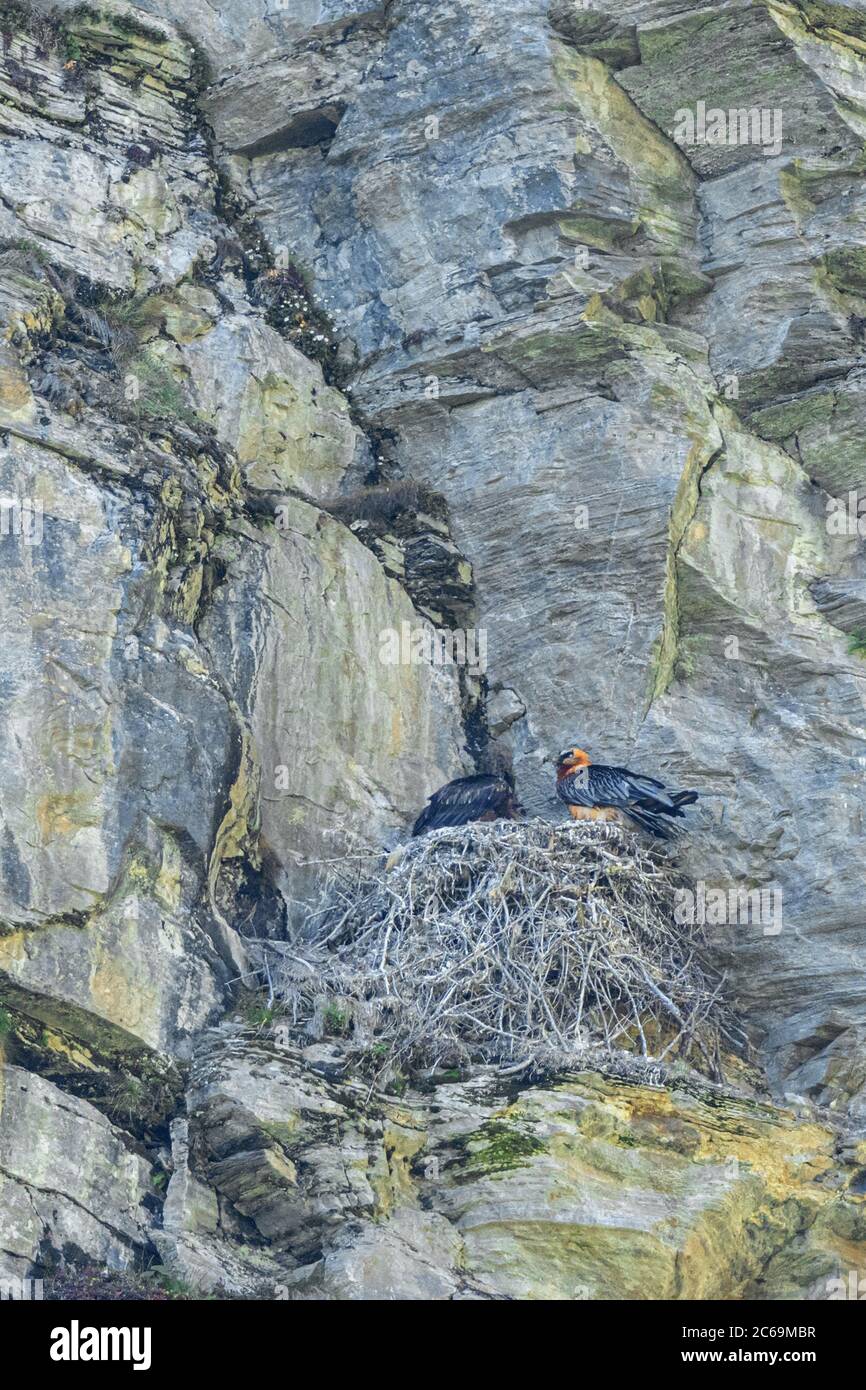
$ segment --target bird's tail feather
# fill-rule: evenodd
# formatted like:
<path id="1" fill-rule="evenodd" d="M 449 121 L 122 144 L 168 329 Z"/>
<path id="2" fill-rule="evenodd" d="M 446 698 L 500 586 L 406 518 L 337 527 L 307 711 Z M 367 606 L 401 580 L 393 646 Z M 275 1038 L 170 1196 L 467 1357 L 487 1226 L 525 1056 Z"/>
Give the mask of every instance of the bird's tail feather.
<path id="1" fill-rule="evenodd" d="M 699 794 L 693 790 L 689 790 L 673 794 L 671 798 L 672 802 L 677 806 L 691 805 L 697 802 L 699 798 Z"/>
<path id="2" fill-rule="evenodd" d="M 692 790 L 672 794 L 664 799 L 646 796 L 638 799 L 631 804 L 653 815 L 664 815 L 674 818 L 681 818 L 683 814 L 682 807 L 695 803 L 698 799 L 698 793 Z"/>
<path id="3" fill-rule="evenodd" d="M 655 836 L 664 840 L 670 840 L 672 836 L 671 828 L 665 824 L 661 816 L 649 810 L 635 806 L 631 806 L 624 813 L 634 822 Z"/>

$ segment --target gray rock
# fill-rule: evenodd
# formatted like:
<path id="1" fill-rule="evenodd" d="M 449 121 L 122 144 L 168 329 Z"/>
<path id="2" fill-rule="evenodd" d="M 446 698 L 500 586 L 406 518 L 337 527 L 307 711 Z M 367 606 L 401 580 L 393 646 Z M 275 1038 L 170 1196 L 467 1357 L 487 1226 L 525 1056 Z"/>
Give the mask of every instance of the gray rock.
<path id="1" fill-rule="evenodd" d="M 335 1300 L 730 1298 L 764 1296 L 764 1270 L 771 1270 L 772 1296 L 804 1297 L 803 1288 L 826 1287 L 866 1236 L 856 1198 L 845 1194 L 862 1160 L 862 1143 L 835 1164 L 833 1132 L 806 1119 L 693 1081 L 673 1089 L 584 1073 L 508 1094 L 507 1082 L 491 1076 L 396 1097 L 379 1094 L 351 1079 L 335 1085 L 310 1071 L 302 1054 L 226 1028 L 207 1034 L 196 1053 L 190 1097 L 190 1141 L 203 1158 L 202 1177 L 253 1221 L 278 1259 L 302 1262 L 282 1275 L 288 1299 Z"/>
<path id="2" fill-rule="evenodd" d="M 453 667 L 392 662 L 389 635 L 422 626 L 405 592 L 342 524 L 303 502 L 287 500 L 280 507 L 275 527 L 254 535 L 245 531 L 226 551 L 227 579 L 201 632 L 250 720 L 251 750 L 261 776 L 261 837 L 274 878 L 292 911 L 316 895 L 318 881 L 342 854 L 379 852 L 401 838 L 430 793 L 461 770 L 462 742 L 459 693 Z M 238 614 L 251 614 L 252 637 L 246 622 L 238 631 Z"/>
<path id="3" fill-rule="evenodd" d="M 815 1038 L 814 1012 L 839 1007 L 853 1028 L 866 1019 L 866 995 L 854 964 L 866 928 L 855 860 L 840 853 L 864 815 L 862 763 L 866 727 L 856 629 L 809 596 L 862 581 L 857 541 L 827 534 L 828 503 L 862 484 L 862 234 L 863 12 L 854 6 L 808 24 L 799 11 L 731 3 L 709 11 L 686 3 L 593 9 L 565 5 L 526 0 L 506 13 L 486 0 L 397 10 L 384 30 L 355 30 L 342 47 L 311 26 L 294 40 L 287 115 L 299 115 L 314 81 L 346 108 L 334 132 L 313 150 L 290 138 L 275 142 L 272 116 L 288 56 L 234 78 L 207 98 L 233 177 L 244 185 L 271 239 L 305 261 L 356 359 L 351 393 L 369 420 L 391 432 L 393 462 L 446 494 L 456 542 L 475 573 L 478 625 L 488 633 L 488 684 L 512 690 L 526 716 L 505 726 L 494 701 L 491 726 L 514 754 L 521 798 L 533 812 L 556 815 L 549 755 L 574 738 L 600 761 L 627 763 L 697 788 L 705 798 L 685 861 L 693 877 L 738 890 L 777 884 L 784 894 L 785 928 L 778 938 L 748 926 L 723 933 L 718 953 L 767 1058 Z M 759 143 L 676 145 L 673 117 L 700 101 L 729 110 L 756 104 L 783 112 L 782 148 L 769 158 Z"/>
<path id="4" fill-rule="evenodd" d="M 183 19 L 212 66 L 208 75 L 160 0 L 69 16 L 83 59 L 12 36 L 2 76 L 4 193 L 0 216 L 0 489 L 44 504 L 44 536 L 2 536 L 6 640 L 0 711 L 5 753 L 0 840 L 0 997 L 11 1054 L 44 1074 L 7 1065 L 2 1103 L 3 1268 L 23 1277 L 53 1250 L 122 1268 L 152 1252 L 197 1289 L 284 1298 L 819 1298 L 865 1240 L 850 1188 L 863 1168 L 865 993 L 859 962 L 866 932 L 858 855 L 864 813 L 863 538 L 833 524 L 833 505 L 863 487 L 864 8 L 636 0 L 590 11 L 569 0 L 375 5 L 336 0 L 269 9 L 267 0 L 191 0 Z M 703 793 L 681 858 L 691 876 L 712 886 L 781 892 L 771 917 L 712 928 L 712 947 L 777 1093 L 802 1097 L 802 1115 L 685 1085 L 668 1090 L 588 1075 L 505 1092 L 491 1078 L 383 1098 L 346 1071 L 330 1039 L 298 1051 L 214 1022 L 247 962 L 238 930 L 273 936 L 315 902 L 324 861 L 377 853 L 401 839 L 430 790 L 467 767 L 465 713 L 479 736 L 478 689 L 449 668 L 380 661 L 383 633 L 420 625 L 422 612 L 486 634 L 486 730 L 514 763 L 527 809 L 554 817 L 551 754 L 574 738 L 602 761 L 627 762 Z M 306 273 L 338 330 L 343 394 L 268 323 L 255 276 L 269 264 L 261 238 Z M 373 536 L 314 506 L 363 482 L 372 463 L 386 476 L 417 478 L 445 497 L 427 533 Z M 150 1143 L 159 1142 L 126 1095 L 152 1081 L 160 1124 L 179 1107 L 175 1058 L 192 1059 L 188 1136 L 177 1123 L 163 1224 L 154 1230 L 148 1164 L 78 1087 Z M 759 102 L 784 117 L 776 154 L 752 142 L 676 145 L 676 113 L 701 101 L 735 111 Z M 193 106 L 202 77 L 201 107 L 218 143 L 212 156 Z M 808 1114 L 812 1103 L 849 1129 L 843 1140 Z"/>
<path id="5" fill-rule="evenodd" d="M 110 1270 L 124 1270 L 151 1250 L 153 1192 L 150 1165 L 127 1145 L 124 1134 L 86 1102 L 64 1093 L 41 1078 L 9 1064 L 0 1071 L 2 1122 L 0 1126 L 0 1208 L 4 1214 L 0 1235 L 0 1273 L 21 1278 L 43 1275 L 45 1254 L 52 1250 L 69 1258 L 83 1255 Z"/>
<path id="6" fill-rule="evenodd" d="M 325 384 L 320 367 L 311 362 L 259 318 L 248 314 L 223 317 L 219 324 L 181 347 L 180 355 L 202 414 L 214 423 L 221 440 L 234 450 L 251 486 L 272 491 L 299 490 L 314 498 L 334 497 L 355 453 L 357 432 L 349 419 L 346 398 Z"/>

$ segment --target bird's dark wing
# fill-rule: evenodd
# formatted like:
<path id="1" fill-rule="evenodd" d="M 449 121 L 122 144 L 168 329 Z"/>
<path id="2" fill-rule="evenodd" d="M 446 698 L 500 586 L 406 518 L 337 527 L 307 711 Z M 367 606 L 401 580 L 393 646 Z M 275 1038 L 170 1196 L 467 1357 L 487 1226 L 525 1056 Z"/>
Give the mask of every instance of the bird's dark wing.
<path id="1" fill-rule="evenodd" d="M 692 790 L 677 792 L 668 791 L 664 783 L 655 779 L 639 774 L 632 773 L 626 769 L 613 769 L 626 784 L 632 805 L 655 813 L 680 818 L 683 814 L 680 807 L 695 803 L 698 799 L 698 793 Z"/>
<path id="2" fill-rule="evenodd" d="M 667 828 L 660 817 L 679 818 L 683 817 L 682 806 L 692 804 L 699 798 L 695 791 L 668 793 L 664 784 L 656 779 L 633 773 L 626 768 L 591 765 L 587 768 L 577 769 L 557 783 L 557 795 L 568 804 L 592 807 L 598 806 L 613 807 L 621 810 L 634 821 L 662 838 L 668 838 Z"/>
<path id="3" fill-rule="evenodd" d="M 505 816 L 513 793 L 508 781 L 503 777 L 491 774 L 481 774 L 454 780 L 433 794 L 416 822 L 412 834 L 416 836 L 429 830 L 449 826 L 459 826 L 479 819 L 483 816 Z"/>
<path id="4" fill-rule="evenodd" d="M 607 780 L 614 782 L 633 799 L 644 797 L 663 802 L 668 800 L 664 783 L 657 779 L 641 774 L 636 774 L 625 768 L 619 767 L 599 767 L 596 771 L 607 776 Z"/>
<path id="5" fill-rule="evenodd" d="M 572 805 L 591 807 L 598 804 L 595 798 L 594 791 L 590 784 L 589 769 L 579 769 L 557 780 L 556 791 L 558 797 L 567 804 Z"/>
<path id="6" fill-rule="evenodd" d="M 589 807 L 605 806 L 612 807 L 625 807 L 634 800 L 630 782 L 631 775 L 625 769 L 600 765 L 590 765 L 589 767 L 576 769 L 557 783 L 557 795 L 568 804 Z"/>

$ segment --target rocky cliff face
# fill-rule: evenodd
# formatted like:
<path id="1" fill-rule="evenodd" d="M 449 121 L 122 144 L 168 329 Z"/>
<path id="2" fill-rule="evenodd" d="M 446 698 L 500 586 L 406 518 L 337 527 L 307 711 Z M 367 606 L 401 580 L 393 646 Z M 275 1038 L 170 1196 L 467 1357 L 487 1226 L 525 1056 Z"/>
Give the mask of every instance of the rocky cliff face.
<path id="1" fill-rule="evenodd" d="M 59 1254 L 120 1268 L 159 1257 L 193 1285 L 295 1297 L 818 1297 L 832 1273 L 862 1263 L 866 1040 L 862 839 L 866 801 L 866 568 L 855 499 L 864 496 L 866 9 L 863 4 L 551 0 L 269 4 L 256 0 L 44 8 L 14 0 L 0 23 L 0 451 L 5 642 L 0 877 L 0 1038 L 7 1061 L 0 1101 L 0 1263 L 14 1275 L 50 1269 Z M 523 1088 L 490 1075 L 369 1102 L 334 1046 L 284 1047 L 236 1003 L 250 936 L 279 936 L 315 897 L 318 861 L 397 843 L 430 791 L 487 752 L 513 759 L 522 801 L 552 818 L 550 753 L 576 738 L 600 759 L 660 770 L 703 793 L 702 811 L 683 857 L 692 877 L 725 888 L 781 891 L 781 928 L 717 926 L 712 944 L 781 1109 L 701 1088 L 584 1073 Z M 382 636 L 428 620 L 485 634 L 486 672 L 381 659 Z M 688 140 L 700 106 L 760 116 L 743 140 Z"/>

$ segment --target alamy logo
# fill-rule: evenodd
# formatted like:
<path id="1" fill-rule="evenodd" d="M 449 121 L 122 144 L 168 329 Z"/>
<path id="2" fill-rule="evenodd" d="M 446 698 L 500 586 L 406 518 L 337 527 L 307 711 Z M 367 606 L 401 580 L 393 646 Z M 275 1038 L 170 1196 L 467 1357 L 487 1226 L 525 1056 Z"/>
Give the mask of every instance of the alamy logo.
<path id="1" fill-rule="evenodd" d="M 703 881 L 698 881 L 694 889 L 680 888 L 675 891 L 674 921 L 679 925 L 719 926 L 723 925 L 760 926 L 763 936 L 773 936 L 782 932 L 782 889 L 777 887 L 758 889 L 708 887 Z"/>
<path id="2" fill-rule="evenodd" d="M 0 497 L 0 537 L 20 536 L 27 546 L 39 545 L 43 538 L 43 502 L 28 498 Z"/>
<path id="3" fill-rule="evenodd" d="M 134 1370 L 148 1370 L 151 1364 L 151 1328 L 81 1327 L 77 1319 L 72 1321 L 69 1327 L 55 1327 L 51 1333 L 50 1358 L 54 1361 L 121 1361 L 132 1362 Z"/>
<path id="4" fill-rule="evenodd" d="M 403 621 L 399 632 L 392 628 L 382 629 L 379 633 L 379 661 L 385 665 L 406 665 L 463 666 L 472 675 L 483 675 L 487 668 L 487 629 L 436 629 L 430 626 L 413 627 L 409 622 Z"/>
<path id="5" fill-rule="evenodd" d="M 44 1297 L 43 1279 L 18 1278 L 14 1277 L 0 1279 L 0 1300 L 25 1301 L 41 1301 Z"/>
<path id="6" fill-rule="evenodd" d="M 866 1301 L 866 1277 L 859 1271 L 853 1269 L 848 1271 L 847 1280 L 841 1277 L 831 1278 L 826 1280 L 827 1298 L 832 1301 Z"/>
<path id="7" fill-rule="evenodd" d="M 720 108 L 707 108 L 706 102 L 698 101 L 695 109 L 679 108 L 674 115 L 673 140 L 679 145 L 737 146 L 750 145 L 761 146 L 765 156 L 781 154 L 783 135 L 783 111 L 777 108 L 733 108 L 726 111 Z"/>
<path id="8" fill-rule="evenodd" d="M 866 495 L 862 496 L 853 490 L 847 494 L 846 500 L 836 497 L 828 497 L 826 503 L 827 518 L 826 529 L 829 535 L 836 536 L 860 537 L 866 539 Z"/>

